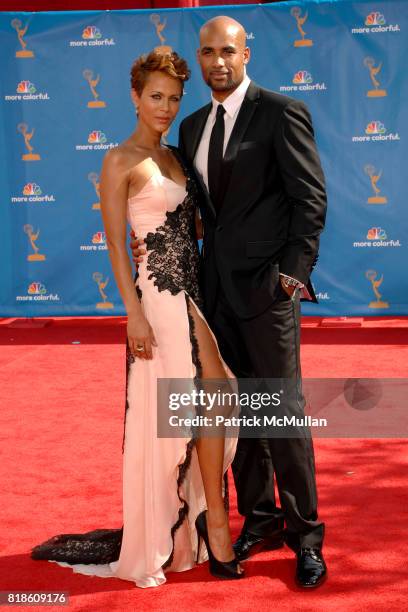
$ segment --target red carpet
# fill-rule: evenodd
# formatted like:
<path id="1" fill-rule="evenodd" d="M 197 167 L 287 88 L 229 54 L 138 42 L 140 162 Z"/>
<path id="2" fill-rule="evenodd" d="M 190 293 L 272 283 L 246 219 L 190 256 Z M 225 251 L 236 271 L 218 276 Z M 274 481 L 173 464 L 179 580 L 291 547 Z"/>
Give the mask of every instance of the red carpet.
<path id="1" fill-rule="evenodd" d="M 56 533 L 121 526 L 121 453 L 124 405 L 124 351 L 125 329 L 121 319 L 56 319 L 51 326 L 40 329 L 10 328 L 0 323 L 1 441 L 2 459 L 0 465 L 3 499 L 0 512 L 1 526 L 0 590 L 70 591 L 70 611 L 155 610 L 199 611 L 210 610 L 292 610 L 325 611 L 398 610 L 407 608 L 408 583 L 406 566 L 408 535 L 408 484 L 406 440 L 318 439 L 315 444 L 321 517 L 327 522 L 325 553 L 330 573 L 328 582 L 318 590 L 302 591 L 293 583 L 294 557 L 289 549 L 265 553 L 246 563 L 248 579 L 238 582 L 220 582 L 211 577 L 206 566 L 182 574 L 170 574 L 166 586 L 142 591 L 129 582 L 83 576 L 51 563 L 30 560 L 29 548 Z M 303 373 L 304 377 L 408 377 L 408 320 L 366 320 L 360 329 L 335 329 L 318 327 L 318 320 L 306 319 L 302 333 Z M 231 518 L 234 534 L 239 533 L 240 521 L 233 502 Z M 32 606 L 18 609 L 37 610 L 45 608 Z M 52 610 L 68 609 L 53 605 Z"/>

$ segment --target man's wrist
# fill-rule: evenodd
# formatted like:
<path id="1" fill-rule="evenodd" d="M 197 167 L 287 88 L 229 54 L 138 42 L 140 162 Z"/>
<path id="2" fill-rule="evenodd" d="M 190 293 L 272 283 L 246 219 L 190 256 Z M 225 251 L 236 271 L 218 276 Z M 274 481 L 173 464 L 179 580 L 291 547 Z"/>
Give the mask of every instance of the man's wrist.
<path id="1" fill-rule="evenodd" d="M 294 278 L 283 273 L 280 273 L 281 281 L 286 288 L 293 287 L 293 288 L 300 289 L 304 287 L 304 284 L 298 280 Z"/>
<path id="2" fill-rule="evenodd" d="M 289 276 L 283 273 L 280 273 L 281 284 L 285 290 L 290 291 L 297 289 L 299 290 L 300 297 L 307 300 L 313 300 L 305 284 L 292 277 Z"/>

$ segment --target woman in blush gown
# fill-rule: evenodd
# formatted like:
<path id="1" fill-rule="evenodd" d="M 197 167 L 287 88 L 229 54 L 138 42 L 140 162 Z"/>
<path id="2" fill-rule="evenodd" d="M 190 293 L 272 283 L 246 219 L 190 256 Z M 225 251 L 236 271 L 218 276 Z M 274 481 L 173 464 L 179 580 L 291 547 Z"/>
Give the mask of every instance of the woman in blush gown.
<path id="1" fill-rule="evenodd" d="M 201 311 L 202 303 L 199 284 L 199 257 L 196 228 L 198 191 L 192 176 L 175 148 L 162 145 L 161 138 L 177 114 L 189 71 L 185 61 L 175 53 L 162 55 L 154 51 L 135 60 L 131 72 L 131 95 L 137 111 L 138 123 L 136 129 L 128 139 L 105 155 L 101 177 L 101 208 L 113 272 L 127 312 L 127 349 L 126 404 L 123 445 L 123 527 L 116 529 L 98 529 L 85 533 L 59 534 L 31 549 L 31 558 L 49 560 L 71 568 L 74 572 L 103 577 L 115 577 L 135 582 L 138 587 L 154 587 L 166 582 L 166 571 L 185 571 L 210 558 L 210 572 L 221 578 L 240 578 L 244 574 L 233 553 L 226 504 L 227 499 L 226 472 L 234 456 L 237 440 L 233 437 L 199 437 L 161 438 L 157 436 L 157 379 L 188 379 L 194 382 L 210 379 L 228 379 L 233 383 L 233 374 L 221 358 L 216 341 Z M 147 253 L 134 279 L 126 245 L 127 221 L 139 236 L 145 239 Z M 207 546 L 199 546 L 201 536 Z"/>

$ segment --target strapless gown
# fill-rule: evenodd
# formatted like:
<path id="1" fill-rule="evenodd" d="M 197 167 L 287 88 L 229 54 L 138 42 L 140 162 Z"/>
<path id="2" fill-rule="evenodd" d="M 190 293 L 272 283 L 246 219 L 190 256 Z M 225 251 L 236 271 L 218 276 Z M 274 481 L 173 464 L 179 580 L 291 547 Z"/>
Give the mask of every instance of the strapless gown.
<path id="1" fill-rule="evenodd" d="M 134 359 L 126 346 L 126 403 L 123 442 L 123 526 L 116 529 L 98 529 L 82 534 L 59 534 L 31 549 L 31 558 L 55 562 L 78 573 L 102 577 L 115 577 L 135 582 L 138 587 L 158 586 L 166 581 L 165 572 L 188 570 L 195 565 L 197 558 L 197 537 L 194 520 L 206 507 L 206 503 L 194 438 L 157 438 L 157 378 L 197 379 L 201 374 L 200 351 L 194 332 L 193 308 L 204 321 L 199 283 L 199 255 L 194 223 L 197 200 L 196 184 L 179 157 L 187 179 L 186 188 L 163 176 L 157 168 L 139 193 L 128 200 L 127 213 L 129 223 L 138 237 L 145 238 L 147 252 L 135 278 L 135 286 L 146 317 L 153 329 L 157 343 L 151 360 Z M 232 461 L 236 447 L 236 438 L 225 438 L 224 471 L 224 501 L 227 497 L 226 472 Z M 201 546 L 199 564 L 207 559 L 206 546 Z M 227 376 L 233 380 L 233 375 L 220 356 Z"/>

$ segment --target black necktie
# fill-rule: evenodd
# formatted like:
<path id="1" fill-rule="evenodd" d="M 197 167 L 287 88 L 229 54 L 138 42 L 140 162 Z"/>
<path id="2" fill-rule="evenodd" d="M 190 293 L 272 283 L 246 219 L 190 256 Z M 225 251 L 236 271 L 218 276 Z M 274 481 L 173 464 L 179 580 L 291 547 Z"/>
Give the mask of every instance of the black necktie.
<path id="1" fill-rule="evenodd" d="M 220 191 L 221 176 L 223 156 L 224 134 L 225 130 L 224 119 L 225 108 L 220 104 L 217 108 L 216 115 L 216 119 L 211 134 L 208 155 L 208 183 L 210 196 L 216 208 L 219 208 L 218 196 Z"/>

